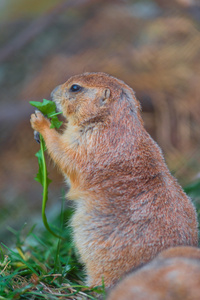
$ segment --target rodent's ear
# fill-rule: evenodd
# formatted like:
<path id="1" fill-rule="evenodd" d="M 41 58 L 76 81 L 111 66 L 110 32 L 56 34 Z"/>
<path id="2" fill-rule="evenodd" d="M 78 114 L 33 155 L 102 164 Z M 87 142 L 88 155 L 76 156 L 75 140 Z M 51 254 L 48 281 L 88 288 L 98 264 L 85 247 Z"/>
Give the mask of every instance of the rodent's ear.
<path id="1" fill-rule="evenodd" d="M 110 97 L 110 95 L 111 93 L 109 88 L 107 88 L 103 90 L 101 99 L 100 100 L 100 104 L 102 105 L 106 104 Z"/>

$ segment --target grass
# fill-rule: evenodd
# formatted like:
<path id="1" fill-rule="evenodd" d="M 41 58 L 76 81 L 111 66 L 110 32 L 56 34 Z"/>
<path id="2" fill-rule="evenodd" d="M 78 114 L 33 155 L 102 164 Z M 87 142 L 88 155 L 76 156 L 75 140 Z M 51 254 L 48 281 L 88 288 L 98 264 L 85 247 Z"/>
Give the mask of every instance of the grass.
<path id="1" fill-rule="evenodd" d="M 23 227 L 19 232 L 9 227 L 9 230 L 15 235 L 16 243 L 11 249 L 1 243 L 0 252 L 0 300 L 5 299 L 81 299 L 96 299 L 96 293 L 104 295 L 105 293 L 103 286 L 91 289 L 83 285 L 84 275 L 83 268 L 76 258 L 74 246 L 71 237 L 71 232 L 68 226 L 63 229 L 64 221 L 69 220 L 72 213 L 72 209 L 62 210 L 61 216 L 56 218 L 54 224 L 60 227 L 61 234 L 65 239 L 56 238 L 45 229 L 38 231 L 37 226 L 33 226 L 25 235 L 26 227 Z"/>
<path id="2" fill-rule="evenodd" d="M 56 226 L 55 230 L 65 238 L 64 240 L 57 238 L 49 233 L 46 229 L 42 230 L 38 230 L 36 224 L 27 232 L 26 225 L 19 231 L 9 228 L 16 240 L 14 247 L 10 248 L 1 243 L 0 252 L 0 300 L 17 299 L 97 299 L 97 295 L 100 294 L 105 298 L 105 290 L 103 286 L 92 289 L 84 286 L 84 273 L 83 266 L 79 263 L 75 253 L 75 249 L 72 240 L 70 227 L 64 225 L 69 221 L 73 211 L 69 208 L 65 210 L 62 207 L 60 216 L 59 214 L 52 223 Z M 187 186 L 185 190 L 189 195 L 196 198 L 196 204 L 199 222 L 200 220 L 200 206 L 199 202 L 200 192 L 200 180 Z"/>

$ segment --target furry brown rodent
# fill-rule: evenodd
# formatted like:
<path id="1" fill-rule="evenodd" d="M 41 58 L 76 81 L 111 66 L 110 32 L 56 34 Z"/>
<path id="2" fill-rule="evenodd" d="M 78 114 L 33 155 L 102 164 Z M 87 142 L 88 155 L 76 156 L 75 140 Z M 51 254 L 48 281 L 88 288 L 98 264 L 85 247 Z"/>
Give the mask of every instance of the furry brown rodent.
<path id="1" fill-rule="evenodd" d="M 92 286 L 101 285 L 103 276 L 106 286 L 111 286 L 124 274 L 154 258 L 158 252 L 169 247 L 179 245 L 197 245 L 197 226 L 196 213 L 193 205 L 180 186 L 170 173 L 164 161 L 160 148 L 149 135 L 144 128 L 140 113 L 140 105 L 136 98 L 132 89 L 123 82 L 109 75 L 102 73 L 87 73 L 70 78 L 66 83 L 57 87 L 52 93 L 53 100 L 62 111 L 67 120 L 66 128 L 61 135 L 54 129 L 50 129 L 50 122 L 41 113 L 37 112 L 31 116 L 32 129 L 40 132 L 44 138 L 49 154 L 66 178 L 70 188 L 67 195 L 68 199 L 74 200 L 75 212 L 72 221 L 75 243 L 80 254 L 81 260 L 85 264 L 87 276 L 87 285 Z"/>
<path id="2" fill-rule="evenodd" d="M 200 300 L 200 249 L 193 247 L 183 247 L 170 248 L 162 252 L 152 261 L 129 275 L 123 280 L 113 289 L 108 297 L 108 300 L 120 300 L 124 299 L 129 300 L 144 300 L 148 299 L 153 300 Z"/>

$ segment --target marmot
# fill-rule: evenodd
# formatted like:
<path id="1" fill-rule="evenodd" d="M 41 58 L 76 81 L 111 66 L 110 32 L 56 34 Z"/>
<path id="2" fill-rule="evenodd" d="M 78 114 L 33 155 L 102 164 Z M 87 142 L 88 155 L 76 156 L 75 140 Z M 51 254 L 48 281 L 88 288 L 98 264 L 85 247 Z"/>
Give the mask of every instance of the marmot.
<path id="1" fill-rule="evenodd" d="M 85 264 L 87 276 L 87 285 L 92 286 L 101 285 L 103 277 L 106 286 L 111 286 L 124 274 L 154 258 L 158 252 L 169 247 L 179 245 L 197 245 L 197 222 L 195 208 L 180 186 L 170 173 L 165 163 L 160 148 L 145 130 L 140 114 L 140 104 L 136 98 L 133 90 L 122 81 L 104 73 L 85 73 L 71 78 L 52 92 L 52 99 L 63 113 L 67 120 L 66 127 L 62 134 L 50 128 L 50 121 L 39 112 L 31 115 L 31 124 L 33 129 L 41 133 L 45 141 L 50 156 L 65 176 L 70 187 L 67 197 L 75 202 L 75 211 L 72 221 L 75 243 L 80 254 L 81 260 Z"/>
<path id="2" fill-rule="evenodd" d="M 129 300 L 135 299 L 136 300 L 144 300 L 148 299 L 155 300 L 200 300 L 200 249 L 193 247 L 183 247 L 170 248 L 160 253 L 154 260 L 130 274 L 113 289 L 108 297 L 108 300 L 120 300 L 124 299 Z"/>

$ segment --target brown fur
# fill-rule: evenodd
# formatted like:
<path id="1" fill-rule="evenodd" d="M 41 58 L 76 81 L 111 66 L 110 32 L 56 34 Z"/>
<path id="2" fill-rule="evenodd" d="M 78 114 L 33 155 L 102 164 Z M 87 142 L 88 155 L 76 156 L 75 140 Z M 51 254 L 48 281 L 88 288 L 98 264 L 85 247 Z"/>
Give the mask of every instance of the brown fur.
<path id="1" fill-rule="evenodd" d="M 86 267 L 88 285 L 93 286 L 101 284 L 103 275 L 106 286 L 110 286 L 114 283 L 125 273 L 136 267 L 149 261 L 160 251 L 171 246 L 182 245 L 197 245 L 197 221 L 194 207 L 177 182 L 171 175 L 165 163 L 160 149 L 145 130 L 140 114 L 140 105 L 136 98 L 132 89 L 123 82 L 113 77 L 103 73 L 86 73 L 71 78 L 53 91 L 53 99 L 62 110 L 67 120 L 66 128 L 61 135 L 54 129 L 50 129 L 50 123 L 41 113 L 33 114 L 31 118 L 32 127 L 43 135 L 49 154 L 68 180 L 70 187 L 67 197 L 75 202 L 76 209 L 72 222 L 75 242 L 82 260 Z M 80 92 L 71 92 L 70 88 L 74 83 L 84 87 Z"/>
<path id="2" fill-rule="evenodd" d="M 157 258 L 162 259 L 166 258 L 183 257 L 187 258 L 198 259 L 200 260 L 200 249 L 196 247 L 182 246 L 178 247 L 175 247 L 169 248 L 165 250 L 158 254 Z"/>
<path id="3" fill-rule="evenodd" d="M 113 289 L 108 297 L 108 300 L 120 300 L 124 299 L 129 300 L 135 299 L 136 300 L 144 300 L 148 299 L 155 300 L 200 300 L 200 249 L 193 247 L 174 247 L 166 250 L 160 253 L 156 259 L 129 275 L 123 280 Z"/>

